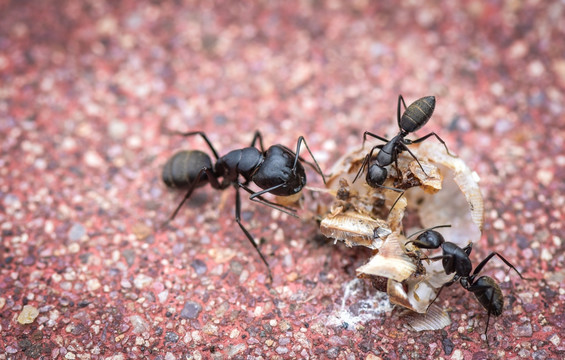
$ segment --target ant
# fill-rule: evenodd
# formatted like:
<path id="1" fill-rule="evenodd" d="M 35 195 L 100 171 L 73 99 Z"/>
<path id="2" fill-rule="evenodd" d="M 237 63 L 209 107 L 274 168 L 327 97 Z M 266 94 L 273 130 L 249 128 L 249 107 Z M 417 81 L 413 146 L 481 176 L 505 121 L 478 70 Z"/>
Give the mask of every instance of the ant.
<path id="1" fill-rule="evenodd" d="M 448 275 L 455 273 L 453 279 L 442 286 L 434 299 L 428 307 L 438 298 L 443 288 L 449 286 L 458 281 L 465 290 L 473 293 L 478 301 L 488 313 L 485 334 L 488 343 L 487 333 L 491 314 L 495 316 L 500 316 L 503 311 L 504 302 L 502 290 L 493 278 L 486 276 L 477 277 L 488 261 L 495 256 L 499 257 L 503 262 L 517 273 L 521 279 L 525 279 L 519 271 L 507 260 L 503 256 L 496 252 L 492 252 L 478 264 L 472 273 L 472 264 L 469 257 L 472 250 L 472 242 L 463 248 L 451 242 L 445 241 L 442 235 L 433 229 L 440 228 L 451 227 L 451 225 L 441 225 L 417 232 L 409 236 L 409 238 L 419 233 L 422 233 L 414 240 L 409 240 L 405 245 L 412 243 L 420 249 L 437 249 L 441 247 L 443 254 L 439 256 L 428 258 L 420 258 L 434 261 L 441 259 L 444 270 Z"/>
<path id="2" fill-rule="evenodd" d="M 171 133 L 186 137 L 198 135 L 202 137 L 212 152 L 216 160 L 214 166 L 209 155 L 199 150 L 181 151 L 172 156 L 166 163 L 163 169 L 162 178 L 165 184 L 171 188 L 182 188 L 187 189 L 185 196 L 171 216 L 164 225 L 172 221 L 196 188 L 209 184 L 215 189 L 224 190 L 231 185 L 236 189 L 235 206 L 235 220 L 255 249 L 268 270 L 268 276 L 272 283 L 272 276 L 270 267 L 254 239 L 240 221 L 241 211 L 240 188 L 251 194 L 249 199 L 278 210 L 295 217 L 296 210 L 265 199 L 263 195 L 267 193 L 283 197 L 295 195 L 300 192 L 306 183 L 306 176 L 303 162 L 309 165 L 321 176 L 325 185 L 325 177 L 302 135 L 298 139 L 295 153 L 284 145 L 274 145 L 264 150 L 261 133 L 256 131 L 250 146 L 232 151 L 225 155 L 220 157 L 205 133 L 201 131 Z M 299 156 L 302 143 L 306 146 L 307 150 L 314 161 L 314 165 Z M 247 186 L 252 182 L 263 190 L 256 192 Z M 258 139 L 260 149 L 254 147 Z"/>
<path id="3" fill-rule="evenodd" d="M 414 140 L 406 139 L 405 137 L 421 128 L 428 122 L 432 115 L 435 108 L 435 96 L 429 96 L 418 99 L 407 107 L 402 95 L 399 94 L 397 110 L 397 121 L 400 132 L 390 140 L 365 130 L 363 137 L 363 148 L 368 135 L 385 142 L 387 144 L 374 146 L 365 158 L 353 182 L 354 183 L 367 166 L 366 182 L 373 188 L 383 188 L 395 191 L 401 193 L 394 204 L 395 204 L 404 192 L 404 190 L 383 186 L 388 176 L 388 172 L 385 167 L 394 162 L 398 170 L 398 155 L 406 150 L 418 163 L 424 174 L 427 174 L 422 165 L 416 157 L 407 146 L 424 141 L 431 136 L 435 136 L 444 146 L 448 154 L 452 155 L 444 142 L 434 131 L 418 139 Z M 379 149 L 375 159 L 369 164 L 373 158 L 373 153 L 375 149 Z M 401 117 L 401 103 L 405 110 Z"/>

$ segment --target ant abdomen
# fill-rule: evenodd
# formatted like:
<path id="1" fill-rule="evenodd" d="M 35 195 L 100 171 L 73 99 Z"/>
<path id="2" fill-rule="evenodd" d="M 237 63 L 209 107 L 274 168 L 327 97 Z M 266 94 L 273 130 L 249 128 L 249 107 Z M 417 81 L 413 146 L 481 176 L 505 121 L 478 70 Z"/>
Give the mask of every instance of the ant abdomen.
<path id="1" fill-rule="evenodd" d="M 479 302 L 489 313 L 496 316 L 500 316 L 503 311 L 504 301 L 502 292 L 500 287 L 495 280 L 488 276 L 481 276 L 468 290 L 472 291 Z"/>
<path id="2" fill-rule="evenodd" d="M 166 186 L 170 188 L 177 188 L 182 189 L 190 187 L 197 177 L 202 168 L 213 169 L 212 161 L 208 154 L 198 150 L 184 150 L 178 152 L 168 159 L 162 171 L 162 179 Z M 203 174 L 195 187 L 200 187 L 205 185 L 208 181 L 207 175 Z"/>
<path id="3" fill-rule="evenodd" d="M 399 127 L 407 133 L 411 133 L 417 131 L 427 123 L 431 117 L 434 111 L 436 101 L 434 96 L 429 96 L 418 99 L 407 107 L 399 122 Z"/>

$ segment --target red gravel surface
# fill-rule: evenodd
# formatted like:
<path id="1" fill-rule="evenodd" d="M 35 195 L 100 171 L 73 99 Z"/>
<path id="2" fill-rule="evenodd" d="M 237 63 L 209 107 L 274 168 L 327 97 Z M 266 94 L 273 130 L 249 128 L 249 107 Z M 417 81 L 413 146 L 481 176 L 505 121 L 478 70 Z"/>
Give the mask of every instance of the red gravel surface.
<path id="1" fill-rule="evenodd" d="M 404 359 L 427 358 L 468 359 L 559 359 L 565 356 L 564 176 L 565 3 L 557 1 L 365 1 L 212 2 L 178 1 L 16 1 L 0 1 L 0 359 L 228 359 L 312 358 L 317 359 Z M 500 283 L 506 299 L 503 314 L 490 324 L 488 348 L 484 336 L 486 312 L 460 285 L 445 289 L 437 302 L 448 310 L 453 324 L 440 331 L 414 332 L 369 282 L 354 280 L 355 268 L 367 261 L 368 252 L 336 246 L 321 236 L 309 211 L 305 210 L 301 221 L 244 200 L 243 223 L 257 239 L 264 238 L 261 248 L 273 270 L 274 282 L 268 287 L 265 267 L 233 219 L 234 189 L 221 193 L 208 187 L 199 189 L 169 228 L 159 229 L 184 195 L 167 190 L 159 178 L 163 164 L 177 149 L 207 149 L 203 141 L 167 135 L 162 129 L 205 131 L 221 154 L 248 145 L 256 128 L 263 132 L 265 144 L 281 143 L 293 148 L 299 135 L 304 135 L 324 170 L 347 150 L 358 145 L 365 129 L 389 136 L 395 134 L 396 99 L 401 92 L 409 102 L 426 95 L 437 96 L 436 112 L 424 131 L 435 131 L 480 175 L 486 210 L 484 235 L 471 256 L 475 264 L 491 251 L 499 251 L 533 281 L 522 281 L 495 259 L 484 270 Z M 320 199 L 306 194 L 306 208 L 314 208 Z M 317 174 L 309 173 L 310 185 L 322 186 Z"/>

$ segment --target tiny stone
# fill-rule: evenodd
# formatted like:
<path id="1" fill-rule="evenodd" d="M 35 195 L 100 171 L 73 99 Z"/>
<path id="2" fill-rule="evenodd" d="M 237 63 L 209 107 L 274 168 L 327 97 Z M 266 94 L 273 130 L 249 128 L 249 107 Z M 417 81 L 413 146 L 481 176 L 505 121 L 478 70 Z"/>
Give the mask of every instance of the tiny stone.
<path id="1" fill-rule="evenodd" d="M 207 266 L 206 265 L 203 261 L 199 259 L 194 259 L 196 260 L 192 261 L 191 266 L 193 268 L 197 275 L 201 275 L 205 274 L 207 270 Z"/>
<path id="2" fill-rule="evenodd" d="M 179 339 L 179 335 L 173 332 L 167 332 L 165 336 L 165 341 L 177 343 Z"/>
<path id="3" fill-rule="evenodd" d="M 450 356 L 454 349 L 454 345 L 450 338 L 445 338 L 442 340 L 442 344 L 445 354 Z"/>
<path id="4" fill-rule="evenodd" d="M 122 251 L 122 255 L 123 255 L 128 265 L 128 266 L 132 266 L 134 264 L 135 260 L 135 253 L 133 249 L 126 249 Z"/>
<path id="5" fill-rule="evenodd" d="M 96 151 L 90 150 L 89 149 L 84 156 L 84 160 L 86 164 L 87 165 L 94 168 L 100 167 L 104 164 L 104 160 L 103 159 Z"/>
<path id="6" fill-rule="evenodd" d="M 94 278 L 95 279 L 89 279 L 87 282 L 87 287 L 89 291 L 94 291 L 98 290 L 101 286 L 101 285 L 98 279 Z"/>
<path id="7" fill-rule="evenodd" d="M 515 327 L 513 327 L 513 335 L 517 337 L 530 337 L 534 334 L 533 333 L 532 327 L 530 323 L 528 323 Z"/>
<path id="8" fill-rule="evenodd" d="M 333 347 L 329 349 L 328 349 L 326 353 L 328 357 L 328 358 L 333 359 L 337 358 L 339 354 L 339 348 L 337 347 Z"/>
<path id="9" fill-rule="evenodd" d="M 79 224 L 80 223 L 75 223 L 70 229 L 68 233 L 68 236 L 71 241 L 78 241 L 85 235 L 86 231 L 86 230 L 83 225 Z"/>
<path id="10" fill-rule="evenodd" d="M 158 294 L 158 298 L 160 303 L 164 303 L 167 300 L 169 292 L 167 291 L 169 290 L 164 290 Z"/>
<path id="11" fill-rule="evenodd" d="M 22 263 L 25 266 L 30 266 L 34 264 L 36 260 L 34 256 L 30 255 L 25 257 Z"/>
<path id="12" fill-rule="evenodd" d="M 153 278 L 148 276 L 144 274 L 140 274 L 136 276 L 134 280 L 134 284 L 137 289 L 142 289 L 149 285 L 153 282 Z"/>
<path id="13" fill-rule="evenodd" d="M 236 261 L 231 261 L 229 265 L 230 265 L 230 270 L 235 274 L 238 276 L 240 275 L 243 270 L 243 266 L 240 262 Z"/>
<path id="14" fill-rule="evenodd" d="M 17 319 L 18 323 L 23 324 L 31 324 L 36 319 L 39 314 L 39 310 L 33 306 L 29 305 L 25 305 L 22 311 L 19 315 Z"/>
<path id="15" fill-rule="evenodd" d="M 246 349 L 246 345 L 241 343 L 229 347 L 228 356 L 230 358 L 231 358 L 237 354 L 244 351 Z"/>
<path id="16" fill-rule="evenodd" d="M 132 331 L 136 334 L 140 334 L 142 333 L 150 330 L 149 324 L 140 316 L 138 315 L 133 315 L 129 318 L 133 327 Z"/>
<path id="17" fill-rule="evenodd" d="M 108 132 L 110 136 L 114 139 L 119 139 L 123 138 L 127 131 L 127 126 L 128 125 L 123 122 L 116 120 L 114 120 L 109 123 L 108 128 Z"/>
<path id="18" fill-rule="evenodd" d="M 189 301 L 187 302 L 186 302 L 183 308 L 180 313 L 180 318 L 183 319 L 196 319 L 201 311 L 202 311 L 202 306 L 195 302 Z"/>
<path id="19" fill-rule="evenodd" d="M 218 336 L 218 326 L 214 325 L 210 323 L 208 323 L 203 327 L 202 331 L 206 334 L 211 335 Z"/>

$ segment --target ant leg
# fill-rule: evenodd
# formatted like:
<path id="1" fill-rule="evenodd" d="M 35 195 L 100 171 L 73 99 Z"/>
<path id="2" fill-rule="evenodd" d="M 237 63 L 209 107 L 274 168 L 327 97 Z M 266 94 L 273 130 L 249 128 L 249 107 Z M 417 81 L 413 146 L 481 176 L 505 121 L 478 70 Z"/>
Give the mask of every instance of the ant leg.
<path id="1" fill-rule="evenodd" d="M 263 141 L 262 136 L 259 130 L 256 130 L 252 141 L 250 147 L 255 147 L 255 142 L 256 144 L 257 139 L 259 139 L 260 148 L 261 152 L 265 152 L 263 144 Z"/>
<path id="2" fill-rule="evenodd" d="M 258 247 L 254 239 L 251 235 L 246 229 L 243 225 L 240 220 L 241 205 L 241 201 L 239 191 L 239 187 L 236 187 L 236 198 L 235 219 L 239 226 L 253 246 L 259 255 L 261 259 L 267 268 L 268 272 L 268 276 L 271 283 L 272 281 L 272 275 L 270 267 L 268 263 Z"/>
<path id="3" fill-rule="evenodd" d="M 438 291 L 438 292 L 434 298 L 430 303 L 426 309 L 426 313 L 427 312 L 429 308 L 436 300 L 440 295 L 444 287 L 448 287 L 450 286 L 458 280 L 459 279 L 454 279 L 442 285 Z"/>
<path id="4" fill-rule="evenodd" d="M 400 127 L 401 113 L 401 103 L 403 104 L 405 112 L 407 108 L 407 107 L 402 95 L 400 93 L 399 95 L 397 109 L 397 121 L 399 129 L 402 129 L 401 125 Z"/>
<path id="5" fill-rule="evenodd" d="M 508 266 L 512 269 L 519 275 L 521 279 L 525 279 L 524 278 L 520 272 L 507 260 L 501 255 L 499 253 L 495 252 L 491 252 L 488 256 L 479 263 L 475 269 L 471 277 L 475 277 L 482 269 L 491 258 L 496 255 L 497 256 Z"/>
<path id="6" fill-rule="evenodd" d="M 403 150 L 406 150 L 417 162 L 420 167 L 424 173 L 425 175 L 429 177 L 429 176 L 426 172 L 422 165 L 417 158 L 407 146 L 402 141 Z"/>
<path id="7" fill-rule="evenodd" d="M 487 346 L 489 346 L 488 339 L 488 329 L 490 321 L 490 318 L 492 311 L 491 311 L 493 303 L 494 295 L 494 291 L 491 291 L 488 300 L 489 305 L 487 309 L 487 307 L 483 305 L 483 306 L 487 311 L 487 322 L 485 330 L 485 335 L 487 343 Z M 488 290 L 493 288 L 490 286 L 484 286 L 473 284 L 466 288 L 465 289 L 472 293 L 477 294 L 477 292 L 484 291 L 486 295 L 487 291 Z"/>
<path id="8" fill-rule="evenodd" d="M 257 202 L 292 216 L 298 218 L 298 216 L 294 213 L 296 210 L 289 207 L 284 206 L 268 200 L 262 197 L 262 195 L 278 188 L 285 184 L 280 184 L 272 188 L 267 189 L 259 192 L 255 192 L 243 184 L 240 183 L 239 186 L 252 195 L 248 198 L 252 201 Z"/>
<path id="9" fill-rule="evenodd" d="M 389 141 L 389 140 L 385 138 L 375 134 L 368 131 L 365 131 L 363 137 L 363 149 L 365 144 L 367 135 L 371 136 L 372 137 L 376 138 L 384 142 L 388 143 Z"/>
<path id="10" fill-rule="evenodd" d="M 218 181 L 215 174 L 209 169 L 203 167 L 199 172 L 187 191 L 183 199 L 170 217 L 161 227 L 162 228 L 172 221 L 176 216 L 184 204 L 190 197 L 193 191 L 203 175 L 206 174 L 209 182 L 212 187 L 216 189 L 225 189 L 225 186 L 222 186 Z"/>
<path id="11" fill-rule="evenodd" d="M 330 176 L 321 174 L 319 169 L 315 166 L 317 165 L 313 163 L 306 160 L 301 156 L 298 156 L 298 158 L 301 162 L 306 164 L 309 166 L 317 173 L 324 176 Z M 296 155 L 294 151 L 289 148 L 288 147 L 281 144 L 279 144 L 277 145 L 283 148 Z"/>
<path id="12" fill-rule="evenodd" d="M 383 146 L 384 145 L 379 145 L 374 147 L 373 147 L 369 153 L 370 154 L 367 154 L 361 166 L 352 183 L 354 183 L 368 165 L 373 155 L 374 150 L 377 148 L 381 149 Z"/>
<path id="13" fill-rule="evenodd" d="M 304 137 L 300 136 L 297 141 L 297 145 L 293 167 L 293 172 L 296 168 L 296 165 L 299 159 L 300 149 L 301 143 L 303 142 L 307 149 L 314 162 L 315 166 L 316 167 L 313 166 L 314 170 L 322 177 L 324 185 L 326 182 L 325 177 L 320 167 L 308 146 L 306 141 Z"/>
<path id="14" fill-rule="evenodd" d="M 391 213 L 396 204 L 404 194 L 405 192 L 405 190 L 389 187 L 381 185 L 380 186 L 380 187 L 400 193 L 394 202 L 389 211 L 389 215 Z"/>
<path id="15" fill-rule="evenodd" d="M 213 153 L 216 159 L 216 160 L 220 159 L 217 152 L 208 138 L 205 134 L 205 133 L 201 131 L 185 132 L 174 131 L 170 131 L 170 134 L 183 136 L 184 137 L 192 136 L 196 135 L 200 135 L 204 140 L 207 144 Z"/>
<path id="16" fill-rule="evenodd" d="M 442 139 L 434 132 L 432 132 L 418 139 L 409 141 L 409 144 L 413 144 L 421 142 L 425 140 L 431 136 L 435 136 L 441 144 L 443 144 L 446 150 L 449 155 L 455 157 L 455 155 L 450 152 L 446 144 L 443 139 Z"/>
<path id="17" fill-rule="evenodd" d="M 468 245 L 463 248 L 463 251 L 468 255 L 466 256 L 470 256 L 472 250 L 472 246 L 473 244 L 471 241 Z"/>
<path id="18" fill-rule="evenodd" d="M 488 338 L 488 329 L 490 321 L 491 312 L 492 302 L 494 296 L 494 292 L 492 292 L 490 297 L 489 302 L 490 305 L 488 309 L 487 310 L 487 321 L 485 329 L 485 336 L 487 344 L 487 347 L 490 348 L 490 346 Z"/>

